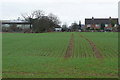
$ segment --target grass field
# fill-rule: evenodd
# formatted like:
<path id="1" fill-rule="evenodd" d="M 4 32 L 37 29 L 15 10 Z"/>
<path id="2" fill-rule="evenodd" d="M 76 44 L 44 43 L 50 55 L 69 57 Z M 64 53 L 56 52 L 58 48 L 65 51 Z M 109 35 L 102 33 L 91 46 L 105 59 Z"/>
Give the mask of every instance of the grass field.
<path id="1" fill-rule="evenodd" d="M 42 33 L 38 34 L 10 33 L 4 33 L 3 36 L 3 78 L 118 78 L 118 33 L 114 32 L 107 32 L 103 33 L 95 32 L 88 32 L 90 33 L 84 32 L 67 32 L 63 33 Z"/>

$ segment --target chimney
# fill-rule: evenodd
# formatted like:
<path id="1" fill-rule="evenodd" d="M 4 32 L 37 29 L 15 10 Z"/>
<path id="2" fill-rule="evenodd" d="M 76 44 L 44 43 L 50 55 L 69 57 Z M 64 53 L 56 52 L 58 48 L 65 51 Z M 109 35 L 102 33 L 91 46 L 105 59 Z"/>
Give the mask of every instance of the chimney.
<path id="1" fill-rule="evenodd" d="M 112 19 L 110 15 L 109 20 L 111 20 Z"/>
<path id="2" fill-rule="evenodd" d="M 92 20 L 94 20 L 94 17 L 92 17 Z"/>
<path id="3" fill-rule="evenodd" d="M 92 17 L 92 22 L 94 25 L 94 17 Z"/>
<path id="4" fill-rule="evenodd" d="M 111 25 L 112 20 L 111 15 L 109 18 L 109 22 Z"/>

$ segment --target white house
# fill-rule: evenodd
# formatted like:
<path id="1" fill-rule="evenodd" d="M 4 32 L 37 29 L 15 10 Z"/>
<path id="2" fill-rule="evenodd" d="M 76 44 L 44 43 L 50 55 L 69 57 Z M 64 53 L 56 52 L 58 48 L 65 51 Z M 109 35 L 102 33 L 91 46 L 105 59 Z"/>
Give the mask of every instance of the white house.
<path id="1" fill-rule="evenodd" d="M 57 32 L 62 31 L 62 28 L 60 26 L 59 28 L 55 28 L 56 33 Z"/>

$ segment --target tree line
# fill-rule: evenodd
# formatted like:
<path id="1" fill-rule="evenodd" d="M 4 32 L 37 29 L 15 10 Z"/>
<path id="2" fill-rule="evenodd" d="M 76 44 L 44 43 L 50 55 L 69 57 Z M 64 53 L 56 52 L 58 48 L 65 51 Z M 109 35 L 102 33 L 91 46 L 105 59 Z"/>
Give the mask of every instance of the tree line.
<path id="1" fill-rule="evenodd" d="M 55 27 L 60 27 L 60 24 L 61 22 L 57 16 L 51 13 L 46 16 L 44 12 L 45 11 L 40 10 L 36 10 L 36 11 L 31 12 L 33 13 L 28 14 L 24 14 L 21 16 L 25 19 L 24 20 L 29 22 L 30 24 L 30 29 L 33 31 L 31 32 L 39 33 L 44 32 L 53 31 Z"/>
<path id="2" fill-rule="evenodd" d="M 17 24 L 10 24 L 10 26 L 8 27 L 4 27 L 3 25 L 3 32 L 18 32 L 22 31 L 21 32 L 40 33 L 47 32 L 51 32 L 55 31 L 55 28 L 62 28 L 62 30 L 60 31 L 65 32 L 74 31 L 78 31 L 78 28 L 79 30 L 81 26 L 80 25 L 82 24 L 78 24 L 75 22 L 70 25 L 72 26 L 68 26 L 65 22 L 62 26 L 61 23 L 61 22 L 57 16 L 52 13 L 51 13 L 47 15 L 46 15 L 44 11 L 40 10 L 36 10 L 34 11 L 30 12 L 32 13 L 26 13 L 21 15 L 22 19 L 17 19 L 20 20 L 29 22 L 30 25 L 28 26 L 30 26 L 29 29 L 27 28 L 28 29 L 24 28 L 24 29 L 20 27 L 17 27 Z"/>
<path id="3" fill-rule="evenodd" d="M 77 30 L 81 28 L 81 23 L 80 21 L 78 25 L 76 22 L 75 22 L 70 25 L 72 26 L 68 26 L 65 22 L 61 27 L 61 25 L 60 26 L 61 22 L 57 16 L 51 13 L 46 16 L 45 15 L 44 11 L 40 10 L 36 10 L 36 11 L 31 12 L 33 13 L 28 14 L 24 14 L 21 16 L 25 19 L 23 20 L 30 22 L 30 28 L 32 31 L 33 32 L 37 33 L 46 32 L 55 31 L 53 30 L 57 27 L 58 28 L 62 27 L 60 28 L 62 28 L 62 32 L 75 31 L 79 31 Z"/>

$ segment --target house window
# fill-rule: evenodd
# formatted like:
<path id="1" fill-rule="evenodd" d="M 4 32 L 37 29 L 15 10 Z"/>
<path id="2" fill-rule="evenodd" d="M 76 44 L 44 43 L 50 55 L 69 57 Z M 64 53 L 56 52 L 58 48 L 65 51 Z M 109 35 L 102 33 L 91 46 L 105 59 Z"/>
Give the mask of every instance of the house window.
<path id="1" fill-rule="evenodd" d="M 96 27 L 100 27 L 100 24 L 96 24 Z"/>
<path id="2" fill-rule="evenodd" d="M 105 27 L 108 27 L 108 24 L 105 24 Z"/>
<path id="3" fill-rule="evenodd" d="M 91 27 L 90 23 L 89 25 L 88 23 L 87 27 Z"/>
<path id="4" fill-rule="evenodd" d="M 115 24 L 114 27 L 117 27 L 117 24 Z"/>

